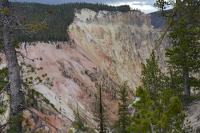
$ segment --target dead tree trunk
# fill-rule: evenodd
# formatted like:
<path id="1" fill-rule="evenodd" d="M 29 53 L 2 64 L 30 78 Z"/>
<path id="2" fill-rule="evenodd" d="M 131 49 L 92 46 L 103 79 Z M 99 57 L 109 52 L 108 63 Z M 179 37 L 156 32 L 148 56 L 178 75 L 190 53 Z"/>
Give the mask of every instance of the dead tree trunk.
<path id="1" fill-rule="evenodd" d="M 13 34 L 13 30 L 14 30 L 11 25 L 12 25 L 12 15 L 10 14 L 9 7 L 10 4 L 9 4 L 8 0 L 0 0 L 1 17 L 3 32 L 4 49 L 8 66 L 9 77 L 10 89 L 10 118 L 15 117 L 22 113 L 22 111 L 19 105 L 23 103 L 23 95 L 21 91 L 21 82 L 19 66 L 16 52 L 14 43 Z M 21 133 L 22 131 L 22 121 L 19 122 L 10 124 L 13 126 L 17 127 L 16 133 Z"/>
<path id="2" fill-rule="evenodd" d="M 100 96 L 99 101 L 100 111 L 99 109 L 100 113 L 100 133 L 103 133 L 104 132 L 103 121 L 103 109 L 102 105 L 103 107 L 102 102 L 102 89 L 100 85 L 99 90 L 99 98 Z"/>
<path id="3" fill-rule="evenodd" d="M 183 72 L 184 86 L 184 92 L 186 97 L 190 96 L 190 86 L 188 85 L 189 79 L 189 73 L 187 69 L 184 69 Z"/>

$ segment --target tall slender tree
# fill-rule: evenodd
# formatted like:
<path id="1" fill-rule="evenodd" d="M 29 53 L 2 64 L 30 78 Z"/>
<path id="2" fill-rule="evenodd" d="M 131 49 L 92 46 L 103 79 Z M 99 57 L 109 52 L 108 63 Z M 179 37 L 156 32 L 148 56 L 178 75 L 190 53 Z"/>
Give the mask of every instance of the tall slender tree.
<path id="1" fill-rule="evenodd" d="M 10 117 L 16 117 L 22 114 L 22 108 L 20 108 L 20 105 L 23 104 L 23 95 L 21 89 L 21 80 L 19 66 L 16 52 L 14 42 L 14 38 L 13 33 L 14 28 L 12 27 L 11 27 L 13 23 L 13 17 L 11 14 L 10 8 L 10 4 L 8 0 L 2 0 L 0 1 L 1 17 L 1 22 L 3 29 L 3 34 L 4 50 L 6 57 L 6 58 L 8 65 L 9 80 L 10 94 Z M 15 123 L 13 121 L 12 126 L 16 128 L 16 132 L 22 132 L 22 121 L 19 121 Z"/>
<path id="2" fill-rule="evenodd" d="M 126 126 L 128 126 L 130 122 L 129 116 L 130 118 L 130 113 L 128 109 L 129 104 L 127 103 L 129 98 L 128 95 L 128 86 L 126 82 L 121 86 L 121 90 L 118 91 L 119 97 L 119 102 L 120 102 L 118 106 L 118 115 L 119 117 L 114 126 L 115 127 L 117 131 L 115 132 L 120 133 L 130 133 L 126 130 Z"/>
<path id="3" fill-rule="evenodd" d="M 18 63 L 17 52 L 15 48 L 14 35 L 14 31 L 15 29 L 19 29 L 23 31 L 27 34 L 28 29 L 29 30 L 31 34 L 40 30 L 48 28 L 46 26 L 46 24 L 44 20 L 43 23 L 35 22 L 34 23 L 25 25 L 24 28 L 19 24 L 17 19 L 15 19 L 15 23 L 13 18 L 17 18 L 13 13 L 10 7 L 10 2 L 7 0 L 0 0 L 1 23 L 1 24 L 2 25 L 3 39 L 3 51 L 5 54 L 7 63 L 8 73 L 8 83 L 5 87 L 9 87 L 10 99 L 10 107 L 9 111 L 10 111 L 9 115 L 10 119 L 7 123 L 3 124 L 5 125 L 9 123 L 10 127 L 9 132 L 20 133 L 22 132 L 22 123 L 23 117 L 22 113 L 23 109 L 22 107 L 24 102 L 24 96 L 22 90 L 22 80 L 20 74 L 20 68 Z"/>
<path id="4" fill-rule="evenodd" d="M 153 100 L 156 105 L 159 97 L 159 92 L 160 92 L 165 89 L 168 85 L 167 81 L 166 83 L 167 78 L 164 74 L 163 72 L 162 74 L 160 67 L 159 69 L 158 62 L 159 58 L 155 56 L 155 52 L 153 50 L 152 52 L 149 59 L 146 59 L 146 64 L 142 63 L 142 76 L 141 80 L 143 84 L 145 89 L 149 92 L 152 101 Z"/>
<path id="5" fill-rule="evenodd" d="M 83 118 L 82 119 L 79 113 L 79 109 L 78 106 L 79 106 L 77 102 L 77 108 L 76 113 L 74 110 L 75 122 L 74 120 L 72 124 L 75 129 L 79 131 L 79 130 L 84 132 L 89 130 L 89 128 L 84 125 L 86 124 Z"/>
<path id="6" fill-rule="evenodd" d="M 165 54 L 168 59 L 167 61 L 170 67 L 177 73 L 182 76 L 182 80 L 180 84 L 184 90 L 184 93 L 186 97 L 190 96 L 190 90 L 191 86 L 194 87 L 199 87 L 199 80 L 198 80 L 192 75 L 199 73 L 200 67 L 200 44 L 199 40 L 200 36 L 200 30 L 199 25 L 200 21 L 199 16 L 200 8 L 200 1 L 198 0 L 187 0 L 179 1 L 181 0 L 172 1 L 158 0 L 155 4 L 155 6 L 159 8 L 161 11 L 161 15 L 165 17 L 167 17 L 168 22 L 167 20 L 168 28 L 165 30 L 167 31 L 169 30 L 170 32 L 168 36 L 171 40 L 172 44 L 172 46 L 170 49 L 166 49 L 166 54 Z M 173 9 L 169 12 L 165 13 L 164 8 L 165 10 L 168 5 L 173 5 Z"/>
<path id="7" fill-rule="evenodd" d="M 98 123 L 99 123 L 97 129 L 99 132 L 100 133 L 105 133 L 108 129 L 108 122 L 106 116 L 107 118 L 106 113 L 106 106 L 104 102 L 103 101 L 102 86 L 100 85 L 98 85 L 98 91 L 95 96 L 96 98 L 95 102 L 92 104 L 94 104 L 94 108 L 93 112 L 94 116 L 94 120 Z"/>
<path id="8" fill-rule="evenodd" d="M 166 90 L 166 92 L 168 88 L 171 88 L 173 91 L 174 95 L 180 98 L 181 102 L 183 102 L 182 97 L 183 99 L 182 88 L 180 88 L 180 83 L 181 79 L 180 76 L 176 75 L 176 73 L 172 72 L 172 71 L 170 68 L 168 74 L 161 71 L 161 70 L 158 65 L 159 58 L 155 56 L 155 54 L 153 50 L 152 53 L 150 55 L 149 59 L 146 59 L 146 64 L 142 63 L 142 75 L 141 80 L 145 89 L 147 89 L 147 90 L 150 95 L 151 100 L 154 101 L 155 105 L 158 106 L 159 106 L 162 92 Z M 167 75 L 169 76 L 166 76 Z"/>

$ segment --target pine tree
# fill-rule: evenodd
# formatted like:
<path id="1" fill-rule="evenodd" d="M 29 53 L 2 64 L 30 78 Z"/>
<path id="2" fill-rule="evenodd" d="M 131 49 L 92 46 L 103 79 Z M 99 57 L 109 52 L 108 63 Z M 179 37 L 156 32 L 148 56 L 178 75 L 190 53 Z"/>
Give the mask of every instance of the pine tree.
<path id="1" fill-rule="evenodd" d="M 46 26 L 46 22 L 44 21 L 41 23 L 35 21 L 30 24 L 24 25 L 24 28 L 21 24 L 19 28 L 19 24 L 17 20 L 15 19 L 19 18 L 15 16 L 14 11 L 11 10 L 10 2 L 7 0 L 1 0 L 0 2 L 1 16 L 1 21 L 3 36 L 3 45 L 0 45 L 1 46 L 1 50 L 5 55 L 7 64 L 7 68 L 0 70 L 2 71 L 0 78 L 1 77 L 3 77 L 3 80 L 6 79 L 3 89 L 1 89 L 0 95 L 7 90 L 9 93 L 10 97 L 9 102 L 10 106 L 9 113 L 9 120 L 7 120 L 7 122 L 2 125 L 0 125 L 0 131 L 6 127 L 8 124 L 9 126 L 9 130 L 8 128 L 7 132 L 12 133 L 21 133 L 22 131 L 23 111 L 24 108 L 25 110 L 24 102 L 25 104 L 24 97 L 25 97 L 23 91 L 22 86 L 23 80 L 20 74 L 20 67 L 18 63 L 18 60 L 16 48 L 16 41 L 14 41 L 14 30 L 16 29 L 20 29 L 25 32 L 24 33 L 28 35 L 28 31 L 32 34 L 42 31 L 47 28 Z M 5 113 L 5 111 L 1 111 L 0 114 Z M 1 70 L 6 70 L 8 71 L 4 71 L 4 72 Z M 0 103 L 2 106 L 3 108 L 3 104 Z M 13 21 L 17 21 L 16 23 Z"/>
<path id="2" fill-rule="evenodd" d="M 75 122 L 74 120 L 72 124 L 73 126 L 76 130 L 84 131 L 83 132 L 90 130 L 89 129 L 89 128 L 84 125 L 86 124 L 83 118 L 82 119 L 79 113 L 78 104 L 77 102 L 77 111 L 75 112 L 74 110 Z"/>
<path id="3" fill-rule="evenodd" d="M 179 99 L 177 98 L 179 97 L 173 97 L 172 99 L 171 97 L 171 102 L 169 103 L 166 111 L 160 115 L 160 120 L 156 123 L 158 123 L 157 127 L 159 132 L 172 132 L 177 133 L 175 132 L 179 133 L 177 132 L 185 133 L 190 130 L 187 125 L 186 128 L 184 122 L 184 121 L 186 117 L 187 116 L 183 113 L 182 112 L 182 106 Z"/>
<path id="4" fill-rule="evenodd" d="M 192 128 L 193 127 L 188 126 L 189 122 L 185 123 L 186 114 L 182 113 L 182 105 L 178 97 L 174 97 L 171 89 L 167 89 L 160 94 L 162 95 L 159 102 L 163 103 L 162 109 L 161 106 L 155 106 L 154 102 L 151 100 L 149 94 L 145 88 L 144 90 L 142 86 L 138 87 L 136 91 L 136 96 L 140 99 L 132 104 L 133 108 L 135 108 L 137 112 L 135 116 L 131 117 L 131 125 L 126 128 L 129 131 L 135 132 L 150 133 L 156 133 L 156 132 L 160 133 L 164 133 L 168 132 L 177 133 L 181 132 L 182 133 L 190 132 L 194 132 Z M 160 110 L 161 107 L 161 112 Z"/>
<path id="5" fill-rule="evenodd" d="M 160 14 L 165 17 L 167 17 L 168 21 L 167 20 L 168 27 L 166 31 L 170 29 L 170 32 L 168 36 L 171 40 L 172 44 L 172 46 L 170 49 L 166 49 L 166 57 L 168 57 L 168 63 L 171 68 L 171 69 L 175 70 L 175 73 L 182 77 L 182 79 L 179 84 L 183 89 L 186 97 L 190 96 L 190 87 L 199 88 L 199 80 L 192 76 L 193 75 L 197 73 L 199 73 L 200 65 L 200 59 L 199 61 L 200 55 L 200 44 L 199 39 L 200 35 L 199 20 L 199 13 L 200 9 L 199 6 L 200 2 L 197 0 L 183 0 L 185 1 L 176 0 L 175 2 L 171 2 L 163 0 L 158 0 L 155 5 L 156 6 L 162 11 Z M 164 11 L 168 5 L 172 5 L 173 6 L 173 10 L 172 10 L 166 14 Z"/>
<path id="6" fill-rule="evenodd" d="M 131 117 L 131 125 L 126 128 L 128 131 L 135 132 L 139 132 L 146 133 L 153 130 L 151 124 L 152 126 L 152 122 L 156 121 L 153 119 L 158 118 L 154 116 L 158 114 L 156 113 L 158 112 L 154 111 L 152 113 L 151 108 L 154 104 L 154 103 L 151 99 L 150 101 L 150 97 L 146 89 L 143 89 L 143 87 L 139 86 L 136 91 L 136 95 L 135 96 L 139 98 L 139 101 L 136 102 L 131 105 L 136 109 L 137 112 L 136 116 Z"/>
<path id="7" fill-rule="evenodd" d="M 126 130 L 126 126 L 128 126 L 130 122 L 129 117 L 130 117 L 130 113 L 128 109 L 129 104 L 127 103 L 128 101 L 128 86 L 126 82 L 121 86 L 121 90 L 118 91 L 119 95 L 119 102 L 120 102 L 118 106 L 119 106 L 118 109 L 118 115 L 119 117 L 114 126 L 115 127 L 117 131 L 114 132 L 118 133 L 130 133 Z"/>
<path id="8" fill-rule="evenodd" d="M 94 109 L 93 111 L 94 119 L 98 124 L 99 122 L 97 129 L 99 132 L 100 133 L 105 133 L 108 129 L 108 125 L 106 110 L 107 108 L 104 102 L 103 101 L 102 86 L 100 85 L 98 85 L 98 92 L 95 94 L 96 100 L 93 104 L 94 104 Z"/>
<path id="9" fill-rule="evenodd" d="M 20 108 L 20 104 L 23 104 L 23 95 L 21 91 L 21 80 L 19 66 L 15 48 L 14 42 L 13 31 L 14 33 L 13 28 L 11 28 L 12 23 L 13 25 L 13 17 L 10 13 L 10 4 L 8 0 L 1 0 L 0 3 L 1 14 L 1 18 L 3 34 L 4 49 L 8 66 L 9 79 L 10 93 L 11 96 L 10 101 L 10 117 L 18 117 L 21 113 L 22 115 L 22 109 Z M 16 132 L 22 132 L 22 121 L 17 121 L 16 123 L 12 123 L 12 127 L 16 127 Z"/>
<path id="10" fill-rule="evenodd" d="M 170 79 L 162 73 L 158 65 L 158 62 L 159 58 L 155 56 L 155 54 L 153 50 L 152 52 L 149 59 L 146 59 L 146 64 L 142 63 L 142 76 L 141 80 L 145 89 L 147 89 L 147 90 L 150 95 L 151 100 L 152 100 L 156 103 L 154 104 L 158 104 L 157 102 L 159 99 L 160 92 L 164 90 L 165 88 L 169 86 L 169 82 L 166 80 Z"/>
<path id="11" fill-rule="evenodd" d="M 182 92 L 176 89 L 177 85 L 178 84 L 176 80 L 174 80 L 174 75 L 171 75 L 171 71 L 169 77 L 165 76 L 161 71 L 159 68 L 158 63 L 158 58 L 156 58 L 154 52 L 152 52 L 149 59 L 146 60 L 147 64 L 142 64 L 143 69 L 142 72 L 142 77 L 141 79 L 145 87 L 138 87 L 136 91 L 136 96 L 140 99 L 131 105 L 136 109 L 136 115 L 130 118 L 132 123 L 131 125 L 127 127 L 127 130 L 135 132 L 157 132 L 161 133 L 170 132 L 180 132 L 184 133 L 189 131 L 193 131 L 193 129 L 187 124 L 189 123 L 184 123 L 186 116 L 182 111 L 182 105 L 178 97 L 180 94 Z"/>

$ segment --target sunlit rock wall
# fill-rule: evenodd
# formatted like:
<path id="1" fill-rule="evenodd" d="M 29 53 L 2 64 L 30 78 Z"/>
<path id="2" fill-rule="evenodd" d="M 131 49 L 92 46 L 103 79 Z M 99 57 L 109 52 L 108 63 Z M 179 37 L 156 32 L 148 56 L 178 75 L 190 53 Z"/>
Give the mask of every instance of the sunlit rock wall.
<path id="1" fill-rule="evenodd" d="M 72 40 L 89 56 L 91 57 L 93 62 L 101 68 L 99 69 L 105 70 L 112 79 L 120 86 L 124 81 L 128 81 L 128 84 L 134 92 L 137 86 L 141 85 L 140 79 L 141 75 L 141 62 L 145 63 L 146 58 L 148 58 L 152 50 L 156 47 L 158 43 L 158 39 L 162 33 L 162 29 L 154 29 L 151 24 L 150 15 L 145 14 L 141 12 L 135 11 L 131 11 L 126 13 L 116 12 L 100 11 L 97 13 L 91 10 L 87 9 L 84 9 L 76 11 L 75 16 L 74 22 L 70 25 L 68 30 Z M 168 43 L 167 40 L 164 40 L 162 45 L 161 45 L 155 50 L 156 54 L 160 56 L 160 60 L 159 65 L 163 68 L 165 68 L 164 59 L 164 50 Z"/>
<path id="2" fill-rule="evenodd" d="M 97 83 L 103 86 L 104 102 L 109 106 L 108 113 L 108 120 L 110 124 L 113 124 L 117 118 L 118 99 L 117 91 L 124 82 L 127 81 L 130 88 L 130 103 L 134 98 L 134 93 L 137 86 L 141 85 L 140 79 L 141 75 L 141 62 L 145 63 L 146 58 L 148 58 L 151 52 L 158 44 L 157 40 L 162 34 L 162 29 L 154 29 L 150 22 L 150 16 L 136 11 L 131 11 L 126 13 L 116 12 L 100 11 L 97 13 L 87 9 L 75 11 L 75 17 L 73 23 L 69 26 L 68 31 L 70 37 L 70 41 L 66 43 L 56 42 L 43 43 L 39 42 L 35 45 L 21 44 L 21 51 L 27 58 L 19 57 L 19 63 L 24 61 L 35 67 L 43 67 L 43 69 L 31 75 L 32 77 L 41 76 L 44 74 L 48 74 L 47 76 L 53 84 L 53 87 L 42 83 L 32 86 L 52 103 L 59 112 L 53 111 L 50 106 L 46 107 L 44 103 L 39 104 L 39 107 L 36 108 L 35 112 L 40 111 L 38 113 L 41 117 L 48 118 L 50 122 L 57 122 L 56 126 L 62 129 L 62 131 L 67 131 L 74 120 L 74 112 L 79 114 L 87 123 L 90 127 L 94 127 L 97 123 L 94 122 L 92 113 L 95 99 L 95 94 L 97 91 Z M 160 56 L 159 64 L 163 70 L 165 69 L 164 58 L 164 49 L 168 43 L 165 39 L 162 44 L 155 50 L 156 54 Z M 45 106 L 47 109 L 41 114 L 41 108 Z M 30 113 L 26 113 L 25 117 L 29 117 Z"/>

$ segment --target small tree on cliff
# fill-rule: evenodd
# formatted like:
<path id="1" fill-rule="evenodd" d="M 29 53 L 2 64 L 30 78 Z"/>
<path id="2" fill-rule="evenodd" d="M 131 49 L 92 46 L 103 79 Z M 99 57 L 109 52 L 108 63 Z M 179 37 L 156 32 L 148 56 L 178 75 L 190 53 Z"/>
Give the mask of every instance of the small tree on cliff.
<path id="1" fill-rule="evenodd" d="M 140 86 L 141 87 L 138 87 L 136 91 L 136 95 L 134 95 L 140 99 L 140 100 L 135 103 L 132 104 L 132 105 L 137 111 L 138 112 L 136 116 L 131 117 L 131 125 L 126 128 L 128 131 L 137 132 L 143 132 L 143 133 L 154 130 L 153 127 L 154 121 L 158 121 L 154 119 L 158 118 L 154 116 L 158 115 L 156 114 L 158 113 L 154 111 L 153 113 L 151 110 L 151 106 L 155 105 L 154 104 L 152 100 L 150 100 L 150 97 L 147 91 Z"/>
<path id="2" fill-rule="evenodd" d="M 86 123 L 83 118 L 82 119 L 79 113 L 78 102 L 77 104 L 77 108 L 76 113 L 74 110 L 75 122 L 74 120 L 72 124 L 75 129 L 78 130 L 85 132 L 89 130 L 89 128 L 85 126 Z"/>
<path id="3" fill-rule="evenodd" d="M 146 59 L 146 64 L 143 64 L 142 62 L 142 76 L 141 80 L 145 89 L 147 89 L 148 92 L 150 96 L 150 99 L 154 102 L 156 106 L 162 106 L 164 105 L 160 105 L 160 100 L 162 92 L 167 91 L 167 88 L 171 88 L 173 90 L 174 96 L 176 96 L 182 99 L 183 93 L 182 95 L 182 90 L 180 87 L 180 77 L 170 70 L 169 74 L 168 75 L 170 76 L 166 76 L 166 74 L 162 72 L 158 65 L 159 58 L 155 56 L 155 54 L 153 50 L 152 53 L 150 55 L 149 59 Z"/>
<path id="4" fill-rule="evenodd" d="M 189 132 L 193 132 L 193 129 L 188 125 L 184 123 L 186 116 L 182 111 L 182 106 L 178 98 L 179 97 L 173 97 L 173 92 L 171 96 L 169 92 L 165 93 L 160 94 L 164 96 L 159 100 L 164 103 L 164 98 L 168 97 L 169 102 L 166 107 L 166 104 L 163 104 L 162 109 L 162 111 L 160 111 L 160 106 L 157 108 L 152 100 L 151 100 L 147 90 L 140 86 L 141 87 L 138 87 L 136 91 L 136 96 L 140 99 L 131 105 L 135 108 L 137 112 L 135 116 L 131 117 L 131 125 L 126 128 L 128 131 L 137 132 L 141 132 L 146 133 L 148 132 L 153 133 L 157 132 L 162 133 L 170 132 L 179 133 L 179 132 L 184 133 Z M 167 95 L 168 93 L 169 97 Z M 154 110 L 151 109 L 154 108 Z"/>
<path id="5" fill-rule="evenodd" d="M 130 113 L 128 109 L 129 104 L 127 102 L 129 97 L 128 96 L 128 86 L 126 82 L 121 86 L 121 90 L 118 91 L 119 95 L 119 100 L 120 102 L 118 106 L 118 117 L 119 117 L 117 121 L 115 123 L 114 127 L 117 131 L 114 132 L 119 133 L 129 133 L 126 129 L 126 125 L 127 127 L 130 123 L 130 118 L 129 120 L 130 114 Z"/>
<path id="6" fill-rule="evenodd" d="M 94 120 L 98 123 L 100 124 L 98 126 L 97 129 L 99 132 L 100 133 L 105 133 L 108 129 L 108 125 L 106 113 L 106 106 L 104 102 L 103 101 L 102 86 L 100 85 L 98 85 L 98 92 L 95 94 L 96 100 L 93 104 L 94 104 L 94 111 L 93 109 Z"/>
<path id="7" fill-rule="evenodd" d="M 159 58 L 155 56 L 155 54 L 153 50 L 152 52 L 149 59 L 146 59 L 146 64 L 143 64 L 142 62 L 142 76 L 141 80 L 143 84 L 145 89 L 147 89 L 147 90 L 150 95 L 151 100 L 152 100 L 156 103 L 154 104 L 158 104 L 157 102 L 159 99 L 160 92 L 166 88 L 168 84 L 167 85 L 166 79 L 167 77 L 161 71 L 158 65 L 158 62 Z"/>

